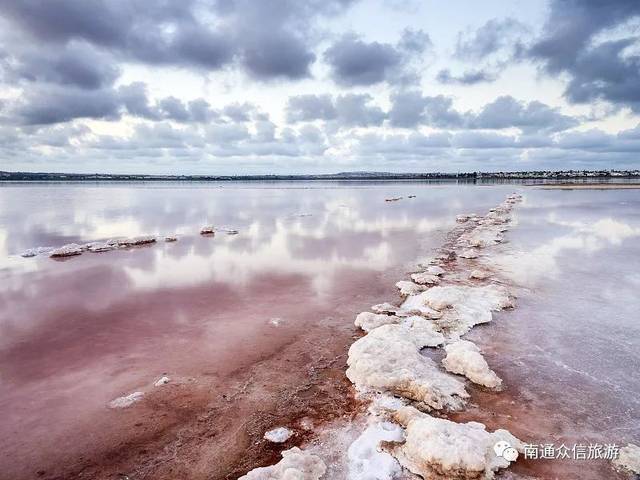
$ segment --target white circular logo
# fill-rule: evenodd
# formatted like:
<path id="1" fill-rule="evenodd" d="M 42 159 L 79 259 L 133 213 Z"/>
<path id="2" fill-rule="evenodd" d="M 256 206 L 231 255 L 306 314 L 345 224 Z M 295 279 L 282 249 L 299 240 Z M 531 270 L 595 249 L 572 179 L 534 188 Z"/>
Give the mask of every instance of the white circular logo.
<path id="1" fill-rule="evenodd" d="M 510 462 L 515 461 L 518 456 L 518 451 L 514 448 L 506 441 L 502 440 L 497 442 L 493 447 L 494 451 L 498 457 L 501 457 Z"/>

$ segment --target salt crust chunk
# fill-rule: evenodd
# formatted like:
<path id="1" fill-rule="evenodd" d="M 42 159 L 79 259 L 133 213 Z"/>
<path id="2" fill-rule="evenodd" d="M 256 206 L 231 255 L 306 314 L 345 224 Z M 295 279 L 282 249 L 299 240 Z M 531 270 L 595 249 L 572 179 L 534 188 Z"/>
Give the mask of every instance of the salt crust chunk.
<path id="1" fill-rule="evenodd" d="M 139 236 L 135 237 L 120 239 L 118 241 L 118 245 L 126 247 L 127 246 L 135 246 L 144 245 L 156 242 L 156 238 L 152 236 Z"/>
<path id="2" fill-rule="evenodd" d="M 398 307 L 395 306 L 387 302 L 379 304 L 377 304 L 372 306 L 371 308 L 372 312 L 379 314 L 394 314 L 398 311 Z"/>
<path id="3" fill-rule="evenodd" d="M 108 406 L 113 409 L 120 408 L 126 408 L 139 401 L 143 398 L 144 395 L 143 392 L 137 391 L 125 396 L 119 397 L 111 401 Z"/>
<path id="4" fill-rule="evenodd" d="M 59 257 L 66 257 L 78 255 L 82 254 L 83 250 L 83 246 L 73 243 L 72 244 L 68 244 L 53 250 L 49 254 L 49 256 L 54 258 Z"/>
<path id="5" fill-rule="evenodd" d="M 401 295 L 404 296 L 415 295 L 425 290 L 425 287 L 417 284 L 411 281 L 401 280 L 403 281 L 398 281 L 395 285 L 399 290 Z"/>
<path id="6" fill-rule="evenodd" d="M 269 441 L 275 443 L 282 443 L 289 439 L 293 434 L 291 430 L 285 427 L 278 427 L 268 431 L 264 434 L 264 438 Z"/>
<path id="7" fill-rule="evenodd" d="M 349 447 L 347 452 L 348 462 L 348 480 L 392 480 L 401 469 L 396 459 L 388 453 L 381 450 L 380 441 L 398 442 L 403 440 L 403 430 L 399 425 L 386 421 L 373 421 Z"/>
<path id="8" fill-rule="evenodd" d="M 466 376 L 470 380 L 475 383 L 490 388 L 496 388 L 500 386 L 502 381 L 489 367 L 480 350 L 474 343 L 464 340 L 460 340 L 445 346 L 446 356 L 442 362 L 445 369 L 449 372 Z"/>
<path id="9" fill-rule="evenodd" d="M 478 257 L 479 253 L 474 249 L 469 248 L 464 250 L 460 253 L 458 255 L 459 257 L 467 259 L 474 259 Z"/>
<path id="10" fill-rule="evenodd" d="M 326 470 L 326 466 L 320 457 L 301 450 L 297 446 L 282 452 L 282 459 L 276 464 L 271 466 L 256 468 L 237 480 L 319 480 L 324 474 Z"/>
<path id="11" fill-rule="evenodd" d="M 439 276 L 442 275 L 446 272 L 443 268 L 437 265 L 432 265 L 427 267 L 426 272 L 426 273 Z"/>
<path id="12" fill-rule="evenodd" d="M 456 334 L 461 335 L 467 332 L 475 325 L 490 322 L 492 318 L 492 311 L 496 311 L 513 306 L 507 290 L 503 287 L 495 285 L 479 286 L 435 286 L 416 296 L 409 296 L 401 307 L 406 310 L 416 311 L 423 309 L 427 312 L 434 310 L 441 313 L 437 323 L 440 327 L 447 329 Z"/>
<path id="13" fill-rule="evenodd" d="M 440 280 L 439 276 L 425 272 L 415 273 L 411 275 L 412 281 L 420 285 L 434 285 L 439 284 Z"/>
<path id="14" fill-rule="evenodd" d="M 620 449 L 618 458 L 613 461 L 614 466 L 618 467 L 633 473 L 640 475 L 640 447 L 634 444 L 628 444 L 627 446 Z"/>
<path id="15" fill-rule="evenodd" d="M 506 430 L 501 429 L 489 433 L 483 424 L 475 422 L 459 423 L 433 417 L 408 406 L 400 409 L 394 415 L 394 419 L 406 429 L 404 443 L 383 443 L 384 448 L 399 460 L 401 465 L 413 473 L 427 479 L 448 480 L 493 479 L 498 470 L 509 466 L 510 462 L 502 457 L 497 456 L 493 446 L 500 441 L 506 442 L 518 451 L 522 451 L 524 446 L 519 440 Z"/>
<path id="16" fill-rule="evenodd" d="M 369 312 L 362 312 L 357 315 L 355 322 L 354 322 L 357 327 L 359 327 L 366 332 L 368 332 L 383 325 L 397 323 L 401 320 L 398 316 L 382 314 L 377 314 Z"/>
<path id="17" fill-rule="evenodd" d="M 419 402 L 427 409 L 460 408 L 468 396 L 463 383 L 454 377 L 444 372 L 430 359 L 420 354 L 420 349 L 424 346 L 436 346 L 442 343 L 444 337 L 434 330 L 427 320 L 420 317 L 412 317 L 411 325 L 384 325 L 375 329 L 354 343 L 349 350 L 347 376 L 360 391 L 377 390 L 386 391 Z"/>
<path id="18" fill-rule="evenodd" d="M 470 273 L 469 278 L 474 279 L 483 280 L 490 277 L 490 273 L 486 271 L 475 269 Z"/>

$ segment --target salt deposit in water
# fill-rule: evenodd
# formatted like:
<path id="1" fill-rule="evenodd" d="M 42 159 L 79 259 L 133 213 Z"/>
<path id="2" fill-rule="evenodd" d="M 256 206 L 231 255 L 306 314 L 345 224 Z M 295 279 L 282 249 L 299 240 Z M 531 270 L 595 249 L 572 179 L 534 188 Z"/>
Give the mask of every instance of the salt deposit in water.
<path id="1" fill-rule="evenodd" d="M 347 454 L 348 458 L 348 480 L 391 480 L 400 470 L 400 466 L 393 456 L 381 450 L 379 442 L 386 441 L 399 442 L 403 440 L 403 431 L 399 425 L 385 421 L 373 421 L 349 447 Z"/>
<path id="2" fill-rule="evenodd" d="M 640 475 L 640 447 L 634 444 L 628 444 L 627 446 L 620 449 L 618 458 L 613 461 L 614 466 L 620 469 Z"/>
<path id="3" fill-rule="evenodd" d="M 493 479 L 497 470 L 509 467 L 510 462 L 503 457 L 496 454 L 493 448 L 497 442 L 504 441 L 517 450 L 522 451 L 524 445 L 508 431 L 500 429 L 489 433 L 483 424 L 475 422 L 458 423 L 428 415 L 412 407 L 403 407 L 394 415 L 394 419 L 406 429 L 405 442 L 395 442 L 383 443 L 384 448 L 395 457 L 409 471 L 426 479 L 441 480 Z"/>
<path id="4" fill-rule="evenodd" d="M 399 310 L 398 307 L 387 302 L 379 304 L 377 304 L 372 306 L 371 308 L 372 312 L 380 314 L 394 314 Z"/>
<path id="5" fill-rule="evenodd" d="M 120 239 L 118 241 L 118 245 L 123 247 L 136 246 L 144 245 L 154 243 L 156 242 L 156 238 L 152 236 L 148 236 L 140 236 L 128 238 Z"/>
<path id="6" fill-rule="evenodd" d="M 440 281 L 440 277 L 436 275 L 425 272 L 421 272 L 419 273 L 415 273 L 411 275 L 412 281 L 420 285 L 437 285 Z"/>
<path id="7" fill-rule="evenodd" d="M 379 390 L 397 394 L 421 403 L 425 408 L 441 409 L 445 408 L 456 409 L 461 407 L 468 395 L 462 382 L 441 370 L 431 359 L 420 354 L 420 347 L 416 346 L 416 342 L 425 343 L 424 332 L 415 332 L 415 338 L 409 327 L 402 325 L 384 325 L 373 330 L 364 337 L 356 341 L 349 349 L 347 376 L 359 390 Z M 434 333 L 431 338 L 431 346 L 440 345 L 442 337 Z"/>
<path id="8" fill-rule="evenodd" d="M 154 384 L 155 387 L 159 387 L 167 384 L 170 382 L 170 378 L 167 376 L 162 376 L 161 378 L 157 380 Z"/>
<path id="9" fill-rule="evenodd" d="M 433 287 L 418 295 L 409 297 L 401 307 L 406 310 L 416 310 L 421 308 L 438 311 L 442 314 L 436 323 L 456 334 L 462 335 L 475 325 L 490 322 L 492 318 L 492 311 L 497 311 L 514 306 L 507 290 L 503 287 L 492 285 L 478 287 L 472 286 L 447 285 Z"/>
<path id="10" fill-rule="evenodd" d="M 417 284 L 411 281 L 401 280 L 403 281 L 399 281 L 395 284 L 399 291 L 402 296 L 415 295 L 425 290 L 424 286 Z"/>
<path id="11" fill-rule="evenodd" d="M 144 392 L 137 391 L 128 395 L 116 398 L 109 403 L 109 407 L 113 409 L 120 408 L 126 408 L 139 401 L 144 397 Z"/>
<path id="12" fill-rule="evenodd" d="M 461 253 L 458 254 L 459 257 L 467 259 L 473 259 L 478 258 L 479 254 L 477 250 L 472 248 L 471 248 L 463 250 Z"/>
<path id="13" fill-rule="evenodd" d="M 355 326 L 359 327 L 366 332 L 368 332 L 383 325 L 390 324 L 398 323 L 400 319 L 399 317 L 393 315 L 381 314 L 377 314 L 369 312 L 362 312 L 356 316 L 355 322 Z"/>
<path id="14" fill-rule="evenodd" d="M 49 252 L 49 256 L 53 258 L 58 258 L 65 257 L 74 256 L 82 254 L 83 250 L 83 246 L 73 243 L 72 244 L 68 244 L 61 247 L 55 249 Z"/>
<path id="15" fill-rule="evenodd" d="M 264 439 L 274 443 L 282 443 L 286 441 L 293 435 L 293 431 L 285 427 L 278 427 L 268 431 L 264 435 Z"/>
<path id="16" fill-rule="evenodd" d="M 323 476 L 326 471 L 326 466 L 319 456 L 308 453 L 296 447 L 290 449 L 282 452 L 282 459 L 277 464 L 266 467 L 256 468 L 237 480 L 318 480 Z"/>
<path id="17" fill-rule="evenodd" d="M 474 343 L 464 340 L 460 340 L 445 346 L 446 356 L 443 360 L 442 363 L 446 370 L 452 373 L 463 375 L 473 382 L 480 385 L 490 388 L 496 388 L 500 386 L 502 382 L 500 378 L 490 369 L 479 348 Z"/>

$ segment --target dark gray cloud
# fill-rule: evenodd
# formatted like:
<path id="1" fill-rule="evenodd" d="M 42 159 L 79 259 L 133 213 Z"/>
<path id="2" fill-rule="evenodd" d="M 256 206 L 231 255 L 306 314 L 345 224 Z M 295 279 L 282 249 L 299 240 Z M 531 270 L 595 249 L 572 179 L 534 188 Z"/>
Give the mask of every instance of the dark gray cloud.
<path id="1" fill-rule="evenodd" d="M 312 121 L 319 120 L 336 122 L 337 126 L 348 127 L 380 126 L 386 118 L 386 113 L 379 107 L 372 104 L 373 98 L 367 94 L 347 94 L 338 96 L 334 99 L 331 95 L 323 95 L 306 95 L 291 97 L 287 105 L 287 118 L 289 122 L 294 123 L 304 121 Z"/>
<path id="2" fill-rule="evenodd" d="M 177 2 L 166 0 L 151 2 L 139 0 L 60 0 L 54 2 L 0 0 L 0 11 L 35 43 L 39 41 L 63 46 L 72 41 L 84 41 L 119 57 L 151 64 L 166 64 L 203 67 L 209 69 L 216 69 L 229 62 L 233 57 L 232 45 L 225 35 L 201 23 L 193 12 L 197 3 L 193 0 Z"/>
<path id="3" fill-rule="evenodd" d="M 348 35 L 335 42 L 325 53 L 325 59 L 329 64 L 332 70 L 332 76 L 337 83 L 350 86 L 359 85 L 372 85 L 384 81 L 395 72 L 402 60 L 402 55 L 393 45 L 375 42 L 367 43 L 353 35 Z"/>
<path id="4" fill-rule="evenodd" d="M 550 14 L 541 37 L 525 52 L 527 57 L 541 61 L 545 71 L 553 75 L 568 74 L 569 80 L 565 93 L 567 100 L 578 103 L 585 103 L 597 100 L 605 100 L 620 106 L 625 105 L 636 111 L 640 111 L 640 56 L 636 53 L 640 38 L 637 29 L 624 28 L 630 21 L 640 16 L 640 2 L 633 0 L 620 0 L 613 2 L 602 0 L 583 1 L 579 0 L 552 0 Z M 615 36 L 610 35 L 613 29 L 619 29 Z"/>
<path id="5" fill-rule="evenodd" d="M 405 30 L 397 45 L 377 42 L 367 42 L 353 34 L 344 35 L 325 51 L 324 58 L 331 68 L 331 75 L 336 83 L 346 86 L 368 86 L 383 82 L 398 83 L 406 83 L 415 79 L 415 73 L 410 70 L 411 63 L 433 45 L 427 34 L 421 31 Z"/>
<path id="6" fill-rule="evenodd" d="M 337 97 L 335 104 L 338 120 L 342 125 L 363 127 L 370 126 L 380 126 L 386 117 L 382 109 L 377 106 L 371 104 L 372 98 L 369 94 L 345 94 Z"/>
<path id="7" fill-rule="evenodd" d="M 459 74 L 454 74 L 448 69 L 441 70 L 436 77 L 439 82 L 445 84 L 472 85 L 485 82 L 495 81 L 506 67 L 511 64 L 524 48 L 524 44 L 530 36 L 530 28 L 519 21 L 512 18 L 503 19 L 491 19 L 476 30 L 467 30 L 458 34 L 454 56 L 461 61 L 473 63 L 474 67 L 466 70 Z"/>
<path id="8" fill-rule="evenodd" d="M 332 120 L 336 118 L 336 111 L 332 96 L 328 94 L 318 95 L 309 94 L 289 97 L 286 109 L 287 120 L 292 123 L 303 121 L 326 120 Z"/>
<path id="9" fill-rule="evenodd" d="M 123 114 L 151 121 L 169 120 L 180 123 L 206 123 L 214 121 L 231 122 L 246 122 L 252 117 L 259 118 L 261 114 L 250 104 L 230 104 L 219 110 L 214 109 L 205 99 L 197 99 L 187 102 L 171 96 L 152 102 L 148 99 L 146 84 L 139 82 L 134 83 L 116 88 L 88 89 L 52 84 L 39 84 L 16 100 L 6 102 L 6 107 L 0 117 L 1 123 L 24 125 L 46 125 L 82 119 L 118 120 Z"/>
<path id="10" fill-rule="evenodd" d="M 484 70 L 468 70 L 459 75 L 453 75 L 449 69 L 443 69 L 438 72 L 436 79 L 441 83 L 446 84 L 471 85 L 480 83 L 493 82 L 497 77 L 497 75 Z"/>
<path id="11" fill-rule="evenodd" d="M 464 115 L 456 111 L 453 107 L 453 102 L 451 98 L 442 95 L 436 96 L 423 96 L 421 92 L 415 91 L 407 91 L 392 95 L 391 100 L 392 106 L 389 112 L 389 121 L 392 126 L 407 128 L 413 128 L 421 124 L 434 127 L 449 128 L 457 128 L 462 127 L 465 121 Z"/>
<path id="12" fill-rule="evenodd" d="M 494 129 L 500 129 L 516 127 L 526 131 L 562 131 L 576 126 L 580 123 L 576 118 L 561 114 L 557 108 L 552 108 L 545 104 L 537 101 L 533 101 L 528 103 L 517 100 L 510 96 L 501 96 L 494 101 L 484 106 L 482 110 L 469 121 L 469 126 L 473 128 Z"/>
<path id="13" fill-rule="evenodd" d="M 276 0 L 268 2 L 259 2 L 248 0 L 231 0 L 207 1 L 187 0 L 178 2 L 163 0 L 151 2 L 144 0 L 58 0 L 54 2 L 0 0 L 0 12 L 8 21 L 13 38 L 22 38 L 23 42 L 11 46 L 12 55 L 24 64 L 23 74 L 30 77 L 37 74 L 28 66 L 37 67 L 28 57 L 36 55 L 38 47 L 43 44 L 65 49 L 73 43 L 86 44 L 121 61 L 131 61 L 154 65 L 166 65 L 202 69 L 206 71 L 216 70 L 237 62 L 251 77 L 261 79 L 284 78 L 294 79 L 308 76 L 310 66 L 315 60 L 314 48 L 318 38 L 315 34 L 315 22 L 318 17 L 339 14 L 351 4 L 353 0 L 336 0 L 299 2 L 295 0 Z M 83 56 L 76 54 L 73 58 L 77 59 Z"/>
<path id="14" fill-rule="evenodd" d="M 407 91 L 391 95 L 391 108 L 388 115 L 391 126 L 403 128 L 414 128 L 420 125 L 425 125 L 438 128 L 461 129 L 495 129 L 518 128 L 527 133 L 543 131 L 561 131 L 574 127 L 579 123 L 576 118 L 561 114 L 559 110 L 537 101 L 527 103 L 517 100 L 510 96 L 503 96 L 484 106 L 478 113 L 470 112 L 460 112 L 454 109 L 452 99 L 441 95 L 433 97 L 423 95 L 418 91 Z"/>
<path id="15" fill-rule="evenodd" d="M 18 82 L 22 80 L 30 82 L 47 82 L 89 89 L 102 88 L 111 85 L 120 74 L 120 70 L 111 57 L 85 42 L 71 42 L 61 47 L 48 47 L 44 45 L 37 48 L 27 50 L 12 62 L 5 64 L 4 69 L 5 81 Z"/>
<path id="16" fill-rule="evenodd" d="M 487 104 L 478 112 L 461 112 L 454 108 L 452 98 L 443 95 L 433 96 L 426 96 L 419 90 L 408 90 L 394 93 L 390 98 L 391 108 L 386 112 L 373 103 L 373 98 L 365 94 L 352 94 L 333 97 L 327 94 L 319 95 L 306 95 L 290 97 L 286 110 L 287 120 L 291 123 L 314 121 L 318 120 L 332 123 L 339 127 L 370 126 L 380 126 L 386 119 L 390 127 L 414 129 L 422 125 L 441 129 L 497 130 L 511 128 L 518 128 L 526 135 L 530 136 L 535 133 L 564 131 L 578 125 L 579 121 L 575 118 L 561 113 L 558 109 L 537 101 L 527 102 L 517 100 L 510 96 L 502 96 Z"/>
<path id="17" fill-rule="evenodd" d="M 45 88 L 35 88 L 28 91 L 14 106 L 11 117 L 17 119 L 18 123 L 27 125 L 48 124 L 66 122 L 80 118 L 119 120 L 121 113 L 121 101 L 116 92 L 110 89 L 87 90 L 56 86 L 52 86 Z"/>

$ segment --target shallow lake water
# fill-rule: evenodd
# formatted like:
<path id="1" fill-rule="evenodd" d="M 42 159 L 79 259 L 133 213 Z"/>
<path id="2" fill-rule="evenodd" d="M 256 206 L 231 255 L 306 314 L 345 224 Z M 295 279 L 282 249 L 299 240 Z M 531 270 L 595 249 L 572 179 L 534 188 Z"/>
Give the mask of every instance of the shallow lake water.
<path id="1" fill-rule="evenodd" d="M 353 317 L 375 303 L 398 300 L 394 284 L 440 246 L 459 213 L 487 211 L 515 190 L 525 194 L 525 201 L 514 210 L 515 222 L 494 260 L 519 295 L 517 309 L 494 316 L 496 321 L 468 335 L 482 347 L 490 364 L 506 382 L 504 393 L 472 392 L 473 407 L 459 418 L 483 420 L 492 428 L 507 427 L 527 440 L 543 443 L 638 443 L 640 376 L 639 274 L 640 190 L 556 191 L 509 185 L 482 186 L 404 182 L 278 183 L 1 184 L 0 188 L 0 408 L 2 412 L 0 478 L 110 478 L 123 472 L 133 478 L 233 478 L 256 465 L 242 456 L 257 458 L 259 464 L 278 457 L 268 446 L 253 447 L 265 428 L 312 408 L 317 422 L 327 415 L 348 415 L 351 407 L 334 385 L 342 381 L 346 350 L 356 334 Z M 178 241 L 56 260 L 43 256 L 23 259 L 19 254 L 28 248 L 88 242 L 141 234 L 178 236 Z M 515 470 L 549 479 L 586 468 L 578 462 L 529 461 Z M 106 407 L 109 400 L 140 390 L 147 399 L 137 407 L 118 412 Z M 238 235 L 199 236 L 201 227 L 208 224 L 238 230 Z M 600 461 L 585 478 L 602 478 L 608 467 Z M 310 392 L 288 397 L 306 378 Z M 152 387 L 164 373 L 172 379 L 166 387 Z M 158 453 L 171 444 L 171 455 L 158 462 Z"/>

